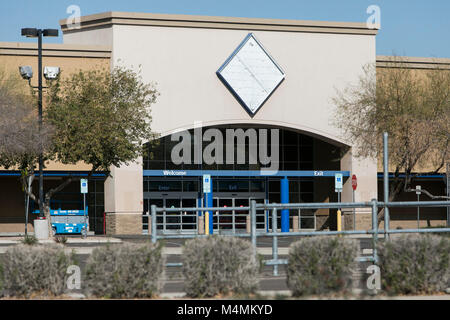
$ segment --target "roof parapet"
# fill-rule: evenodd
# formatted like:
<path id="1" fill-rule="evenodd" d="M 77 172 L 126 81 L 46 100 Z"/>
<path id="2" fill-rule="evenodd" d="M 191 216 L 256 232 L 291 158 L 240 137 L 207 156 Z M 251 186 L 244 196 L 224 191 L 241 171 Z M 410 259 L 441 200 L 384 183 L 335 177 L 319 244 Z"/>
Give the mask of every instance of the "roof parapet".
<path id="1" fill-rule="evenodd" d="M 450 58 L 432 58 L 416 57 L 394 56 L 390 56 L 378 55 L 376 58 L 376 64 L 377 68 L 397 68 L 420 69 L 437 69 L 450 70 Z"/>
<path id="2" fill-rule="evenodd" d="M 113 12 L 107 12 L 80 17 L 80 26 L 77 28 L 72 28 L 67 24 L 68 19 L 59 20 L 63 33 L 79 32 L 88 29 L 106 28 L 115 25 L 130 25 L 149 26 L 172 27 L 197 28 L 224 29 L 249 30 L 292 32 L 325 33 L 355 34 L 366 35 L 376 35 L 379 30 L 369 28 L 366 23 L 358 22 L 338 22 L 295 20 L 250 18 L 225 17 L 211 16 L 181 15 L 165 14 L 143 13 Z"/>

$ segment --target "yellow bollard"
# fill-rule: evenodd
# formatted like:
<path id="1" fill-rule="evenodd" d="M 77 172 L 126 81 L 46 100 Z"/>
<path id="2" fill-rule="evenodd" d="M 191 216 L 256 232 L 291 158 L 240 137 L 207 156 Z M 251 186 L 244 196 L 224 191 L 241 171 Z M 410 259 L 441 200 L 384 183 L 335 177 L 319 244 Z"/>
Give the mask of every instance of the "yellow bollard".
<path id="1" fill-rule="evenodd" d="M 208 235 L 210 234 L 209 229 L 209 213 L 207 210 L 205 213 L 205 234 Z"/>
<path id="2" fill-rule="evenodd" d="M 337 210 L 337 231 L 342 231 L 341 215 L 341 211 L 339 210 Z M 340 234 L 339 236 L 341 236 Z"/>

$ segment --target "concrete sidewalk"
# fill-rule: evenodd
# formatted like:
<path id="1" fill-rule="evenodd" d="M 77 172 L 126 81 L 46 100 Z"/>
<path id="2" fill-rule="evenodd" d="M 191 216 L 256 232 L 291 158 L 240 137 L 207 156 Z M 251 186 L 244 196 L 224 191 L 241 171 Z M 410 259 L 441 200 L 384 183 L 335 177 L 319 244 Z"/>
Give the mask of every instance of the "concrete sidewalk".
<path id="1" fill-rule="evenodd" d="M 357 291 L 353 292 L 353 295 L 345 297 L 308 296 L 304 297 L 292 297 L 291 290 L 258 290 L 256 293 L 263 299 L 281 299 L 283 300 L 287 299 L 295 301 L 296 300 L 426 300 L 430 301 L 435 300 L 450 300 L 450 294 L 443 295 L 413 296 L 396 296 L 376 295 L 372 296 L 368 295 L 361 295 L 361 293 Z M 192 299 L 193 301 L 198 300 L 221 300 L 218 298 L 202 299 L 188 298 L 185 292 L 173 292 L 171 293 L 161 293 L 158 299 Z M 73 299 L 86 299 L 85 295 L 80 293 L 69 293 L 67 296 Z M 229 297 L 225 297 L 224 299 L 229 299 Z"/>
<path id="2" fill-rule="evenodd" d="M 113 243 L 122 243 L 121 239 L 110 237 L 101 237 L 89 236 L 85 239 L 81 237 L 68 237 L 66 244 L 96 244 L 96 243 L 100 244 Z M 24 238 L 20 236 L 14 236 L 12 237 L 0 237 L 0 245 L 12 245 L 21 243 Z M 39 240 L 38 242 L 42 244 L 57 243 L 52 239 L 45 240 Z"/>
<path id="3" fill-rule="evenodd" d="M 69 236 L 67 239 L 66 245 L 68 245 L 68 249 L 73 250 L 77 253 L 84 254 L 90 254 L 97 244 L 99 246 L 109 243 L 125 243 L 130 241 L 129 239 L 120 237 L 90 236 L 86 239 L 84 239 L 80 236 L 76 237 Z M 163 253 L 167 255 L 181 255 L 182 253 L 183 241 L 168 240 L 163 249 Z M 262 255 L 268 256 L 272 256 L 272 239 L 268 238 L 259 238 L 257 252 Z M 0 253 L 4 253 L 7 247 L 20 244 L 24 237 L 17 236 L 13 237 L 0 237 Z M 282 255 L 284 256 L 289 254 L 289 247 L 291 243 L 292 239 L 279 239 L 278 246 L 278 255 Z M 372 254 L 372 249 L 366 248 L 362 248 L 362 255 Z M 52 239 L 38 241 L 41 244 L 49 244 L 56 242 Z M 149 241 L 150 239 L 141 236 L 139 243 L 144 240 Z"/>
<path id="4" fill-rule="evenodd" d="M 292 297 L 292 294 L 290 290 L 260 290 L 256 292 L 264 299 L 275 299 L 310 300 L 426 300 L 430 301 L 435 300 L 450 300 L 450 294 L 435 295 L 403 296 L 370 295 L 362 295 L 358 290 L 354 290 L 353 294 L 346 297 L 342 296 L 343 297 L 310 296 L 300 297 Z M 164 299 L 187 299 L 185 292 L 173 292 L 171 293 L 163 293 L 159 296 Z"/>
<path id="5" fill-rule="evenodd" d="M 91 254 L 94 249 L 101 246 L 91 246 L 87 247 L 79 246 L 80 247 L 74 246 L 68 246 L 65 250 L 70 252 L 71 251 L 77 254 Z M 182 248 L 164 247 L 162 253 L 168 255 L 182 255 Z M 8 248 L 18 244 L 18 242 L 12 242 L 8 243 L 0 242 L 4 246 L 0 245 L 0 254 L 5 253 Z M 272 251 L 271 248 L 257 248 L 257 252 L 262 255 L 272 255 Z M 288 248 L 278 248 L 278 255 L 288 255 Z M 90 241 L 92 242 L 82 242 L 85 244 L 106 244 L 108 241 L 100 242 Z M 39 243 L 55 243 L 52 241 L 44 242 L 42 241 Z M 118 243 L 120 242 L 115 242 L 111 241 L 110 243 Z M 80 244 L 80 242 L 71 242 L 74 243 Z"/>

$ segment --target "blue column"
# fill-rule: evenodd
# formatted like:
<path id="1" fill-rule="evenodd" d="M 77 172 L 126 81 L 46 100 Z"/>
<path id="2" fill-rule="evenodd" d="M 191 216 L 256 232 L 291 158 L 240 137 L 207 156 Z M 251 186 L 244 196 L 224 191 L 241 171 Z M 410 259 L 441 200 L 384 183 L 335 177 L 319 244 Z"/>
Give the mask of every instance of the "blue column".
<path id="1" fill-rule="evenodd" d="M 204 206 L 205 208 L 212 207 L 213 205 L 213 198 L 212 187 L 210 193 L 204 193 Z M 213 211 L 208 211 L 209 213 L 209 234 L 213 234 Z"/>
<path id="2" fill-rule="evenodd" d="M 289 181 L 287 177 L 284 177 L 281 181 L 281 203 L 289 203 Z M 288 209 L 285 209 L 281 210 L 281 232 L 289 232 L 289 211 Z"/>

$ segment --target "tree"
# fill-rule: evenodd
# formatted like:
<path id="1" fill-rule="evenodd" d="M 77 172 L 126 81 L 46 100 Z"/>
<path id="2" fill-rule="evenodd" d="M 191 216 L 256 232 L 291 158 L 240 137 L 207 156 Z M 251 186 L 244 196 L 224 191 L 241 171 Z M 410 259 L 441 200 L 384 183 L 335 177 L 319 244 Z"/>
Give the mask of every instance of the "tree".
<path id="1" fill-rule="evenodd" d="M 48 154 L 50 147 L 53 129 L 49 124 L 45 124 L 39 135 L 39 127 L 37 111 L 37 101 L 30 92 L 23 80 L 14 74 L 7 73 L 6 71 L 0 71 L 0 112 L 3 116 L 0 119 L 0 165 L 8 169 L 12 167 L 18 169 L 21 173 L 20 179 L 24 191 L 26 191 L 28 184 L 28 178 L 34 179 L 35 164 L 37 164 L 40 150 L 38 145 L 42 140 L 44 158 Z"/>
<path id="2" fill-rule="evenodd" d="M 155 102 L 158 94 L 153 84 L 147 84 L 143 83 L 139 73 L 123 67 L 115 67 L 112 71 L 106 70 L 100 70 L 80 71 L 64 79 L 61 78 L 49 85 L 47 104 L 44 110 L 44 123 L 53 128 L 53 135 L 46 155 L 48 159 L 65 164 L 75 164 L 79 162 L 83 162 L 92 166 L 88 178 L 94 173 L 100 171 L 110 175 L 110 166 L 119 166 L 129 163 L 143 154 L 144 144 L 155 137 L 150 128 L 151 120 L 150 110 L 151 104 Z M 50 200 L 54 194 L 62 190 L 79 177 L 69 176 L 62 181 L 57 187 L 47 190 L 44 197 L 44 213 L 49 225 L 49 232 L 51 232 L 50 209 Z M 36 159 L 32 158 L 28 163 L 28 171 L 36 166 Z M 30 190 L 29 195 L 34 201 L 39 203 L 39 199 Z M 10 164 L 18 164 L 13 160 Z"/>
<path id="3" fill-rule="evenodd" d="M 338 92 L 333 100 L 336 106 L 335 125 L 344 131 L 344 136 L 354 143 L 353 154 L 358 157 L 380 158 L 383 148 L 383 132 L 389 132 L 389 161 L 394 173 L 394 177 L 390 188 L 389 201 L 394 201 L 403 191 L 415 191 L 411 187 L 411 181 L 417 174 L 419 168 L 428 168 L 432 174 L 440 171 L 450 157 L 450 70 L 435 69 L 418 71 L 407 67 L 401 58 L 395 57 L 391 62 L 391 68 L 376 70 L 376 65 L 368 65 L 364 67 L 364 71 L 357 84 Z M 379 214 L 379 218 L 383 217 L 384 209 Z"/>

